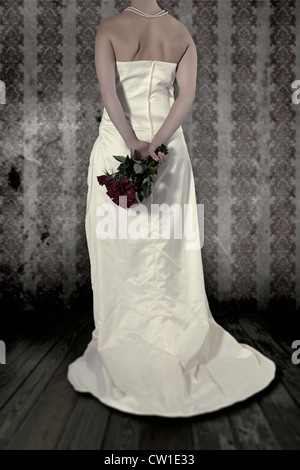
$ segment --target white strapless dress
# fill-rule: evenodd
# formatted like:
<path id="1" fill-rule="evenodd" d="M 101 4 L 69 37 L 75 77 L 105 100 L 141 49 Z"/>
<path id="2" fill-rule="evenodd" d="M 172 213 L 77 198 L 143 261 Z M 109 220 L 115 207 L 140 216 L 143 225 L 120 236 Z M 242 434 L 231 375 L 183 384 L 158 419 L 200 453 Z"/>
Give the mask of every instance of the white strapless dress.
<path id="1" fill-rule="evenodd" d="M 213 411 L 245 399 L 266 387 L 274 378 L 275 366 L 272 361 L 248 345 L 238 343 L 233 337 L 214 321 L 209 308 L 204 283 L 198 224 L 194 180 L 191 164 L 182 128 L 178 129 L 167 144 L 169 153 L 164 164 L 159 166 L 159 174 L 150 198 L 143 202 L 143 210 L 118 208 L 106 194 L 106 189 L 98 184 L 97 177 L 107 171 L 115 171 L 119 165 L 112 155 L 128 155 L 129 150 L 104 109 L 98 137 L 92 149 L 88 174 L 88 188 L 86 218 L 86 231 L 91 267 L 91 276 L 94 300 L 94 316 L 95 328 L 85 353 L 68 367 L 68 379 L 77 391 L 91 393 L 104 404 L 125 412 L 144 415 L 156 415 L 170 417 L 186 417 Z M 150 141 L 165 119 L 174 100 L 174 82 L 177 64 L 159 61 L 116 62 L 117 91 L 126 115 L 139 139 Z M 180 208 L 193 208 L 193 222 L 181 237 L 165 237 L 166 231 L 160 224 L 149 224 L 151 208 L 164 205 Z M 125 232 L 125 228 L 131 224 L 131 229 L 139 227 L 141 236 L 136 236 L 138 230 Z M 180 219 L 174 216 L 169 225 L 174 228 Z M 105 223 L 108 239 L 103 235 Z M 117 234 L 114 238 L 112 226 Z"/>

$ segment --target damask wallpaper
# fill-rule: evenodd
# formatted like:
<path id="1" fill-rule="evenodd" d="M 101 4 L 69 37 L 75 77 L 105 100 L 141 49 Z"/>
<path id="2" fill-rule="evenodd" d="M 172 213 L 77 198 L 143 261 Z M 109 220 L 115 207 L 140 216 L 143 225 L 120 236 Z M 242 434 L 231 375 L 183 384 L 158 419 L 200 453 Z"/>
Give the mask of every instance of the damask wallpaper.
<path id="1" fill-rule="evenodd" d="M 195 40 L 199 61 L 197 95 L 193 108 L 184 125 L 184 129 L 193 167 L 198 203 L 204 204 L 205 218 L 205 240 L 203 250 L 204 270 L 208 297 L 219 301 L 248 302 L 260 309 L 279 306 L 295 309 L 300 302 L 300 105 L 292 102 L 292 83 L 300 77 L 300 0 L 163 0 L 158 3 L 185 24 Z M 89 158 L 101 119 L 102 107 L 94 64 L 94 40 L 97 29 L 102 19 L 122 11 L 130 2 L 122 0 L 0 0 L 1 42 L 1 58 L 0 79 L 6 86 L 5 104 L 0 104 L 1 122 L 1 233 L 2 302 L 12 308 L 29 310 L 39 308 L 91 308 L 90 270 L 84 228 L 84 220 L 87 188 L 86 181 Z"/>

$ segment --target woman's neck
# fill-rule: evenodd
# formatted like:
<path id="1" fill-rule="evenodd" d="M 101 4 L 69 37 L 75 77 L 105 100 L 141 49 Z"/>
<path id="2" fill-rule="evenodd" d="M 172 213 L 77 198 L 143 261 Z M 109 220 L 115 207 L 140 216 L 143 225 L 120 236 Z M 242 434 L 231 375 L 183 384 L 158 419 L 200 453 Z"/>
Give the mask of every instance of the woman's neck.
<path id="1" fill-rule="evenodd" d="M 156 0 L 131 0 L 131 6 L 136 8 L 146 13 L 153 14 L 154 14 L 160 11 L 160 8 Z"/>

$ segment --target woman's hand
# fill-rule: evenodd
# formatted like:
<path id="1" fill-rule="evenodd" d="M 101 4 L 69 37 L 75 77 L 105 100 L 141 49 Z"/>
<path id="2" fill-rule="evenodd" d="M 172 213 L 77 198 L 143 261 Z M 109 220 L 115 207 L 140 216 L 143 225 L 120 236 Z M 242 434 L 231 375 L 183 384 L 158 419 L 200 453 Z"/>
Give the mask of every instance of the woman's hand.
<path id="1" fill-rule="evenodd" d="M 149 142 L 143 141 L 137 139 L 137 140 L 129 144 L 129 146 L 128 146 L 135 155 L 137 159 L 141 159 L 146 157 L 150 155 L 154 160 L 159 162 L 160 163 L 164 163 L 166 155 L 162 152 L 158 152 L 158 154 L 155 153 L 156 147 L 154 148 Z"/>
<path id="2" fill-rule="evenodd" d="M 159 162 L 160 163 L 164 163 L 166 155 L 162 152 L 158 152 L 158 154 L 154 153 L 157 147 L 154 148 L 150 143 L 150 145 L 148 149 L 149 154 L 154 160 Z"/>
<path id="3" fill-rule="evenodd" d="M 129 147 L 131 150 L 135 155 L 137 159 L 141 159 L 148 156 L 149 154 L 149 149 L 150 143 L 148 142 L 142 141 L 137 139 L 137 140 L 129 145 Z"/>

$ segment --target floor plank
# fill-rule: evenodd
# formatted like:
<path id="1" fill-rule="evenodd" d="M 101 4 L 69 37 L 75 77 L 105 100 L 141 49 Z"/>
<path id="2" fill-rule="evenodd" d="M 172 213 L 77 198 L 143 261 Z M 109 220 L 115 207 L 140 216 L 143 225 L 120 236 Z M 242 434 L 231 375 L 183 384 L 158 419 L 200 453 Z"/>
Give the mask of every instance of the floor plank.
<path id="1" fill-rule="evenodd" d="M 42 393 L 33 404 L 27 417 L 17 430 L 15 434 L 11 439 L 7 449 L 22 450 L 51 450 L 55 449 L 59 442 L 67 423 L 75 408 L 79 397 L 67 380 L 67 368 L 69 364 L 83 353 L 84 345 L 89 342 L 91 335 L 91 324 L 84 322 L 78 325 L 78 333 L 71 346 L 69 354 L 66 354 L 64 359 L 52 377 Z"/>
<path id="2" fill-rule="evenodd" d="M 259 403 L 264 412 L 277 439 L 281 446 L 285 450 L 295 450 L 300 449 L 300 411 L 295 402 L 281 383 L 278 383 L 277 385 L 267 397 L 263 397 L 259 399 Z"/>
<path id="3" fill-rule="evenodd" d="M 5 407 L 0 414 L 0 438 L 10 439 L 16 432 L 30 411 L 35 402 L 39 399 L 49 381 L 72 348 L 75 340 L 79 337 L 85 322 L 81 324 L 77 324 L 75 328 L 70 330 L 55 343 L 50 351 L 47 350 L 47 354 L 43 354 L 44 358 L 39 363 L 26 378 L 24 382 L 17 392 L 13 395 Z"/>
<path id="4" fill-rule="evenodd" d="M 12 343 L 8 342 L 6 344 L 6 363 L 5 367 L 1 368 L 0 366 L 0 388 L 1 386 L 1 375 L 2 377 L 7 374 L 7 371 L 11 365 L 23 355 L 25 351 L 29 349 L 33 344 L 33 340 L 29 338 L 17 338 L 19 339 L 15 339 Z"/>
<path id="5" fill-rule="evenodd" d="M 101 446 L 101 450 L 133 450 L 138 449 L 139 437 L 139 429 L 138 418 L 132 415 L 114 410 L 110 410 L 110 418 L 107 427 L 105 437 Z"/>
<path id="6" fill-rule="evenodd" d="M 106 430 L 109 419 L 110 413 L 109 409 L 89 394 L 80 394 L 70 416 L 70 418 L 59 440 L 57 447 L 58 450 L 100 450 L 103 441 L 105 437 Z"/>
<path id="7" fill-rule="evenodd" d="M 299 438 L 298 436 L 300 427 L 299 412 L 299 402 L 295 403 L 293 396 L 298 394 L 297 385 L 299 381 L 296 374 L 289 357 L 281 346 L 276 342 L 267 329 L 261 329 L 258 323 L 253 322 L 253 316 L 233 318 L 229 312 L 223 319 L 223 323 L 233 334 L 237 339 L 253 346 L 272 359 L 280 368 L 275 379 L 273 384 L 266 390 L 257 395 L 257 401 L 260 405 L 263 413 L 266 417 L 272 431 L 277 441 L 281 443 L 281 448 L 286 449 L 292 449 L 299 448 Z M 283 375 L 281 372 L 283 368 Z"/>
<path id="8" fill-rule="evenodd" d="M 167 418 L 157 416 L 153 417 L 144 417 L 140 422 L 140 432 L 139 449 L 144 450 L 193 450 L 194 446 L 192 432 L 192 426 L 193 418 Z"/>
<path id="9" fill-rule="evenodd" d="M 17 349 L 18 353 L 16 354 L 11 353 L 12 357 L 12 361 L 10 362 L 9 357 L 6 365 L 0 377 L 0 387 L 1 391 L 0 400 L 0 408 L 2 408 L 7 401 L 17 390 L 28 376 L 53 347 L 61 335 L 62 337 L 70 328 L 70 319 L 64 319 L 59 326 L 59 329 L 56 331 L 52 329 L 42 331 L 38 338 L 31 338 L 23 341 L 23 337 L 18 344 Z"/>
<path id="10" fill-rule="evenodd" d="M 222 411 L 204 416 L 203 418 L 198 420 L 192 425 L 192 429 L 194 444 L 194 449 L 201 450 L 237 450 L 237 447 L 234 435 L 232 431 L 230 422 L 226 411 Z"/>
<path id="11" fill-rule="evenodd" d="M 239 450 L 281 450 L 282 448 L 266 418 L 260 407 L 257 403 L 254 402 L 231 412 L 229 417 L 237 445 Z"/>
<path id="12" fill-rule="evenodd" d="M 253 317 L 246 318 L 240 318 L 239 322 L 247 332 L 249 336 L 257 345 L 259 350 L 273 360 L 277 366 L 278 372 L 282 377 L 283 382 L 299 406 L 300 404 L 299 378 L 297 373 L 294 373 L 298 370 L 291 360 L 291 354 L 286 351 L 281 345 L 277 343 L 267 330 L 263 330 L 253 319 Z"/>

